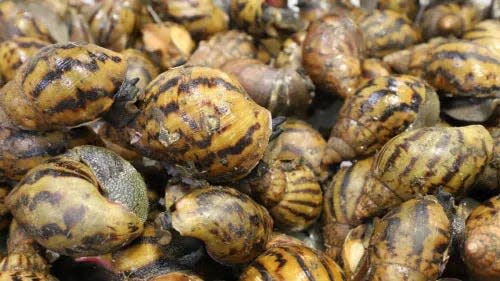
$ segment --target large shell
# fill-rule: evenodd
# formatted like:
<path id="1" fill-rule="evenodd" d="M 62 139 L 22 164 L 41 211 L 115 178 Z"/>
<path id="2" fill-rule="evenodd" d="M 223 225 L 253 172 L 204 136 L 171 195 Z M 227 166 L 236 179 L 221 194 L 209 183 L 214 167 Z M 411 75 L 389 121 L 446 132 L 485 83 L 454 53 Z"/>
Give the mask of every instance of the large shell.
<path id="1" fill-rule="evenodd" d="M 438 187 L 442 187 L 445 191 L 457 196 L 463 195 L 474 182 L 477 176 L 481 173 L 492 156 L 493 142 L 492 138 L 486 129 L 479 125 L 461 127 L 433 127 L 423 128 L 403 133 L 392 139 L 384 145 L 378 153 L 371 170 L 372 176 L 368 181 L 356 209 L 357 216 L 361 218 L 371 217 L 404 201 L 419 195 L 431 194 L 437 192 Z"/>
<path id="2" fill-rule="evenodd" d="M 364 42 L 360 31 L 355 23 L 348 16 L 333 15 L 323 17 L 317 21 L 312 23 L 308 30 L 303 46 L 302 60 L 304 68 L 313 81 L 316 87 L 321 90 L 326 92 L 344 97 L 352 95 L 358 86 L 361 73 L 361 60 L 364 54 Z"/>
<path id="3" fill-rule="evenodd" d="M 437 280 L 447 260 L 447 251 L 450 245 L 451 235 L 451 224 L 444 209 L 432 195 L 422 198 L 410 200 L 395 208 L 380 220 L 375 221 L 374 229 L 369 248 L 366 269 L 366 273 L 363 269 L 357 273 L 357 278 L 366 274 L 365 279 L 355 279 L 372 281 L 379 280 L 393 281 L 408 280 Z"/>
<path id="4" fill-rule="evenodd" d="M 477 280 L 492 281 L 500 279 L 500 257 L 499 252 L 500 242 L 500 196 L 495 196 L 474 209 L 467 220 L 466 225 L 466 229 L 465 240 L 463 246 L 463 259 L 467 265 L 468 269 Z"/>
<path id="5" fill-rule="evenodd" d="M 387 76 L 374 79 L 369 81 L 352 96 L 348 98 L 340 110 L 338 119 L 332 129 L 323 161 L 326 164 L 338 163 L 342 160 L 348 160 L 360 156 L 368 156 L 373 154 L 391 138 L 406 130 L 433 125 L 439 121 L 439 101 L 435 91 L 422 80 L 411 76 L 401 75 L 403 76 Z"/>
<path id="6" fill-rule="evenodd" d="M 213 259 L 223 264 L 244 263 L 249 262 L 263 251 L 266 244 L 271 237 L 273 222 L 267 210 L 253 201 L 246 195 L 230 188 L 220 187 L 209 187 L 196 190 L 180 199 L 175 205 L 175 209 L 172 214 L 172 226 L 182 235 L 197 238 L 204 241 L 208 252 Z"/>
<path id="7" fill-rule="evenodd" d="M 38 52 L 38 50 L 50 44 L 50 43 L 40 40 L 36 38 L 26 37 L 18 37 L 10 40 L 4 41 L 0 44 L 0 76 L 3 76 L 4 80 L 8 81 L 13 79 L 19 67 L 30 58 Z"/>
<path id="8" fill-rule="evenodd" d="M 144 154 L 154 159 L 172 161 L 184 167 L 194 175 L 215 181 L 234 181 L 245 176 L 255 167 L 265 151 L 271 132 L 271 116 L 269 112 L 252 101 L 238 82 L 222 71 L 204 67 L 180 67 L 163 73 L 150 83 L 145 91 L 145 97 L 140 106 L 141 112 L 135 120 L 131 131 L 135 137 L 134 144 Z"/>
<path id="9" fill-rule="evenodd" d="M 110 109 L 114 101 L 114 96 L 124 81 L 127 68 L 126 60 L 119 54 L 92 44 L 78 43 L 54 44 L 43 48 L 33 57 L 20 67 L 15 77 L 0 90 L 0 103 L 11 121 L 21 128 L 29 130 L 47 130 L 75 126 L 97 119 Z"/>
<path id="10" fill-rule="evenodd" d="M 16 219 L 38 243 L 48 249 L 65 255 L 76 256 L 98 255 L 116 250 L 133 240 L 142 232 L 148 209 L 145 184 L 140 174 L 127 162 L 114 153 L 103 148 L 90 146 L 79 146 L 58 157 L 53 158 L 31 170 L 10 193 L 7 199 L 7 205 Z"/>

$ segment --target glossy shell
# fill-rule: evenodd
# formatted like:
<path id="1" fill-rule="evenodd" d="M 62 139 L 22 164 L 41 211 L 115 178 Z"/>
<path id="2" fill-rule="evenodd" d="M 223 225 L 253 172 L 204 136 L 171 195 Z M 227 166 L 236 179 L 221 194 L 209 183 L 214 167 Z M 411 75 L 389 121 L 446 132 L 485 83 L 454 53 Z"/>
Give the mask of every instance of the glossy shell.
<path id="1" fill-rule="evenodd" d="M 473 28 L 469 30 L 464 34 L 463 39 L 470 40 L 479 44 L 489 49 L 500 59 L 500 22 L 497 20 L 492 20 L 490 19 L 477 23 Z"/>
<path id="2" fill-rule="evenodd" d="M 410 20 L 403 15 L 391 10 L 374 10 L 358 20 L 359 26 L 364 35 L 366 46 L 368 56 L 381 57 L 394 51 L 400 50 L 417 43 L 421 40 L 421 36 L 419 32 L 413 28 Z"/>
<path id="3" fill-rule="evenodd" d="M 294 280 L 297 281 L 317 280 L 328 281 L 341 281 L 345 280 L 342 270 L 333 260 L 326 256 L 307 247 L 299 245 L 290 244 L 277 245 L 271 248 L 261 255 L 246 268 L 245 268 L 238 281 L 265 281 L 269 280 L 282 281 Z"/>
<path id="4" fill-rule="evenodd" d="M 19 67 L 31 57 L 36 54 L 38 50 L 50 44 L 50 43 L 35 38 L 27 37 L 20 37 L 9 40 L 0 43 L 0 76 L 3 76 L 4 80 L 8 81 L 13 79 Z"/>
<path id="5" fill-rule="evenodd" d="M 139 235 L 142 231 L 148 208 L 145 184 L 140 174 L 127 162 L 115 154 L 103 148 L 88 146 L 81 146 L 68 151 L 63 155 L 49 160 L 33 169 L 25 176 L 8 196 L 7 204 L 16 219 L 40 245 L 48 249 L 65 255 L 80 256 L 99 255 L 115 250 L 127 244 Z M 68 186 L 74 187 L 68 190 Z"/>
<path id="6" fill-rule="evenodd" d="M 349 17 L 343 16 L 332 15 L 324 17 L 318 21 L 312 23 L 308 29 L 302 50 L 302 62 L 305 70 L 319 90 L 343 97 L 349 96 L 353 94 L 358 86 L 361 73 L 361 60 L 364 54 L 364 42 L 360 31 L 355 23 Z"/>
<path id="7" fill-rule="evenodd" d="M 175 163 L 182 166 L 195 176 L 200 176 L 213 181 L 234 181 L 245 176 L 255 167 L 265 151 L 271 132 L 271 117 L 269 112 L 252 101 L 238 82 L 222 71 L 204 67 L 181 67 L 164 72 L 149 84 L 145 91 L 145 97 L 139 106 L 141 111 L 131 128 L 133 144 L 144 154 L 154 159 L 175 161 Z"/>
<path id="8" fill-rule="evenodd" d="M 182 235 L 197 238 L 204 241 L 208 253 L 215 260 L 224 264 L 237 264 L 249 262 L 263 251 L 265 245 L 271 236 L 273 222 L 266 209 L 256 203 L 247 196 L 231 188 L 219 187 L 209 187 L 196 190 L 180 199 L 175 205 L 175 210 L 172 214 L 172 226 Z"/>
<path id="9" fill-rule="evenodd" d="M 494 53 L 479 44 L 467 41 L 457 41 L 441 45 L 432 51 L 430 55 L 430 59 L 424 67 L 424 76 L 428 82 L 438 90 L 442 91 L 445 96 L 466 96 L 479 98 L 494 97 L 499 97 L 498 90 L 500 86 L 500 58 L 497 58 Z"/>
<path id="10" fill-rule="evenodd" d="M 348 98 L 340 110 L 338 119 L 332 129 L 323 161 L 326 164 L 337 163 L 343 160 L 348 160 L 360 156 L 372 155 L 391 138 L 406 130 L 433 125 L 439 121 L 439 102 L 436 92 L 421 79 L 411 76 L 401 75 L 403 76 L 384 76 L 369 81 L 352 96 Z"/>
<path id="11" fill-rule="evenodd" d="M 42 49 L 32 58 L 20 67 L 14 79 L 1 89 L 0 103 L 10 119 L 21 128 L 29 130 L 47 130 L 75 126 L 94 120 L 102 115 L 110 108 L 114 101 L 114 96 L 124 81 L 127 68 L 127 64 L 122 55 L 97 46 L 92 44 L 67 43 L 51 45 Z"/>
<path id="12" fill-rule="evenodd" d="M 464 32 L 468 31 L 480 19 L 478 13 L 478 12 L 474 6 L 469 4 L 449 3 L 445 3 L 436 5 L 426 10 L 423 15 L 421 25 L 423 38 L 428 39 L 439 36 L 447 37 L 451 35 L 458 37 L 462 36 Z"/>
<path id="13" fill-rule="evenodd" d="M 494 196 L 473 210 L 466 222 L 466 229 L 465 240 L 463 246 L 463 258 L 471 274 L 479 280 L 491 281 L 500 279 L 500 259 L 499 250 L 500 230 L 500 196 Z"/>
<path id="14" fill-rule="evenodd" d="M 378 152 L 371 170 L 372 176 L 365 186 L 365 190 L 356 209 L 357 216 L 363 218 L 370 217 L 384 210 L 416 196 L 435 193 L 440 186 L 446 191 L 456 196 L 463 195 L 483 170 L 492 156 L 493 142 L 492 138 L 486 129 L 478 124 L 464 127 L 431 127 L 418 129 L 400 134 L 389 141 Z"/>
<path id="15" fill-rule="evenodd" d="M 373 235 L 370 242 L 368 262 L 368 272 L 365 280 L 373 281 L 378 280 L 394 281 L 398 280 L 436 280 L 447 261 L 447 251 L 450 245 L 451 235 L 451 224 L 444 209 L 433 196 L 423 198 L 410 200 L 395 208 L 380 220 L 375 222 Z"/>

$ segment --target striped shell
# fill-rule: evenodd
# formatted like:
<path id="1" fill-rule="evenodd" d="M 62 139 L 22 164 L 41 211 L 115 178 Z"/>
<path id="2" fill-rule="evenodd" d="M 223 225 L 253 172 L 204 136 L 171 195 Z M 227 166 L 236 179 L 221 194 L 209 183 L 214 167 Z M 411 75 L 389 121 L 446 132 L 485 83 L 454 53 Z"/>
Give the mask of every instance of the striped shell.
<path id="1" fill-rule="evenodd" d="M 451 224 L 444 209 L 432 195 L 423 198 L 410 200 L 393 209 L 381 219 L 376 221 L 368 252 L 366 273 L 361 269 L 355 280 L 379 281 L 422 280 L 437 280 L 447 260 L 447 251 L 450 246 L 451 234 Z M 366 274 L 365 279 L 357 279 L 357 278 Z"/>
<path id="2" fill-rule="evenodd" d="M 265 252 L 256 259 L 244 270 L 238 281 L 288 281 L 292 280 L 297 281 L 345 281 L 342 269 L 331 259 L 323 254 L 312 249 L 301 245 L 287 244 L 280 245 L 278 244 Z"/>
<path id="3" fill-rule="evenodd" d="M 122 55 L 97 46 L 92 44 L 78 43 L 67 43 L 50 45 L 42 49 L 33 57 L 20 67 L 15 77 L 0 90 L 0 103 L 11 121 L 22 129 L 42 131 L 80 125 L 98 118 L 108 111 L 113 103 L 115 95 L 124 81 L 127 68 L 127 64 Z"/>
<path id="4" fill-rule="evenodd" d="M 48 249 L 68 256 L 86 256 L 103 254 L 117 249 L 127 244 L 138 236 L 142 232 L 148 209 L 145 184 L 141 176 L 133 166 L 115 154 L 103 148 L 91 146 L 80 146 L 69 151 L 61 156 L 53 158 L 29 171 L 8 196 L 7 205 L 16 219 L 39 244 Z"/>
<path id="5" fill-rule="evenodd" d="M 13 79 L 19 67 L 30 58 L 38 52 L 38 50 L 50 44 L 50 43 L 40 40 L 36 38 L 26 37 L 18 37 L 10 40 L 4 41 L 0 44 L 0 76 L 4 76 L 3 77 L 5 81 L 9 81 Z"/>
<path id="6" fill-rule="evenodd" d="M 497 58 L 500 58 L 500 22 L 497 20 L 493 20 L 489 19 L 478 23 L 471 29 L 464 34 L 463 39 L 470 40 L 489 49 L 496 54 Z"/>
<path id="7" fill-rule="evenodd" d="M 392 139 L 383 146 L 376 156 L 371 171 L 372 176 L 368 180 L 355 211 L 357 217 L 362 218 L 371 217 L 406 200 L 422 195 L 435 193 L 440 186 L 446 191 L 456 196 L 463 195 L 474 182 L 477 176 L 481 173 L 492 156 L 493 142 L 492 138 L 486 129 L 478 124 L 464 127 L 431 127 L 418 129 L 403 133 Z"/>
<path id="8" fill-rule="evenodd" d="M 203 67 L 181 67 L 172 69 L 161 74 L 149 84 L 145 91 L 145 96 L 139 107 L 141 111 L 131 126 L 133 144 L 145 155 L 154 159 L 172 161 L 193 175 L 215 181 L 235 181 L 247 175 L 263 156 L 271 133 L 271 116 L 269 112 L 252 101 L 238 82 L 233 78 L 220 70 Z"/>
<path id="9" fill-rule="evenodd" d="M 499 280 L 500 276 L 500 196 L 495 196 L 474 209 L 466 221 L 466 230 L 462 256 L 472 276 L 478 280 L 490 281 Z"/>
<path id="10" fill-rule="evenodd" d="M 47 26 L 39 17 L 34 16 L 32 12 L 25 9 L 27 7 L 21 7 L 17 1 L 8 0 L 0 2 L 0 26 L 3 26 L 0 30 L 0 42 L 17 37 L 30 37 L 39 39 L 48 42 L 56 42 Z M 50 14 L 49 17 L 56 17 L 56 14 Z"/>
<path id="11" fill-rule="evenodd" d="M 404 49 L 421 41 L 421 35 L 412 25 L 411 21 L 403 15 L 391 10 L 374 10 L 358 20 L 359 26 L 364 35 L 365 41 L 366 43 L 367 55 L 371 57 L 381 57 L 395 51 Z"/>
<path id="12" fill-rule="evenodd" d="M 205 243 L 207 251 L 212 258 L 221 264 L 239 264 L 249 262 L 262 252 L 272 233 L 273 222 L 267 210 L 253 201 L 246 195 L 230 188 L 220 187 L 208 187 L 206 188 L 198 189 L 177 201 L 172 216 L 172 225 L 181 235 L 200 239 Z"/>
<path id="13" fill-rule="evenodd" d="M 430 58 L 424 67 L 424 76 L 430 84 L 447 96 L 464 96 L 480 98 L 495 97 L 500 97 L 499 91 L 500 87 L 500 58 L 485 47 L 476 43 L 467 41 L 456 41 L 440 45 L 430 53 Z"/>
<path id="14" fill-rule="evenodd" d="M 401 75 L 403 76 L 384 76 L 369 81 L 353 95 L 346 100 L 339 113 L 339 117 L 332 129 L 323 161 L 326 164 L 337 163 L 343 160 L 347 160 L 362 156 L 372 155 L 386 143 L 391 138 L 406 130 L 433 125 L 439 121 L 439 101 L 435 91 L 422 80 L 411 76 Z"/>
<path id="15" fill-rule="evenodd" d="M 404 14 L 407 18 L 412 19 L 414 19 L 417 15 L 417 13 L 419 9 L 419 1 L 417 0 L 378 0 L 377 3 L 377 8 L 383 10 L 383 9 L 387 9 L 392 10 L 401 14 Z"/>
<path id="16" fill-rule="evenodd" d="M 423 15 L 421 24 L 423 39 L 428 39 L 440 36 L 447 37 L 451 35 L 458 37 L 462 36 L 464 32 L 468 31 L 479 19 L 478 10 L 473 5 L 454 3 L 445 3 L 436 5 L 426 10 Z"/>
<path id="17" fill-rule="evenodd" d="M 345 16 L 330 15 L 324 17 L 317 21 L 312 23 L 307 32 L 302 49 L 302 61 L 305 71 L 311 78 L 317 88 L 325 92 L 343 97 L 349 96 L 353 94 L 358 86 L 361 73 L 361 60 L 364 55 L 364 42 L 361 33 L 357 26 L 349 17 Z"/>

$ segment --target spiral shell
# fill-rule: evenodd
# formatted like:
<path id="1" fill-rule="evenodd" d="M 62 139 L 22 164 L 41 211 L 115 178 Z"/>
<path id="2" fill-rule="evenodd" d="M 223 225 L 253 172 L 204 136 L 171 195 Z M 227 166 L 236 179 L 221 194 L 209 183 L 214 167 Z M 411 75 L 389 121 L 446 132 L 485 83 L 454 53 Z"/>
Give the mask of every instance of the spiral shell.
<path id="1" fill-rule="evenodd" d="M 31 57 L 37 53 L 39 49 L 40 49 L 50 44 L 49 43 L 36 38 L 26 37 L 18 37 L 13 39 L 5 41 L 0 44 L 0 76 L 4 76 L 3 77 L 5 81 L 9 81 L 13 79 L 18 68 Z"/>
<path id="2" fill-rule="evenodd" d="M 207 251 L 212 258 L 218 262 L 225 264 L 242 263 L 249 262 L 263 251 L 265 245 L 271 236 L 273 222 L 266 209 L 256 203 L 246 195 L 230 188 L 220 187 L 209 187 L 196 190 L 180 199 L 175 205 L 175 209 L 172 214 L 172 225 L 181 235 L 200 239 L 205 243 Z"/>
<path id="3" fill-rule="evenodd" d="M 302 62 L 306 72 L 313 81 L 316 87 L 322 91 L 346 97 L 352 95 L 358 86 L 361 73 L 361 60 L 364 54 L 364 42 L 360 31 L 355 23 L 347 16 L 332 15 L 324 17 L 310 25 L 303 45 Z"/>
<path id="4" fill-rule="evenodd" d="M 204 66 L 216 68 L 219 68 L 227 62 L 233 59 L 244 58 L 255 58 L 257 51 L 255 46 L 254 46 L 252 37 L 243 32 L 234 30 L 218 33 L 213 36 L 207 41 L 201 41 L 198 47 L 191 56 L 185 65 L 198 66 Z"/>
<path id="5" fill-rule="evenodd" d="M 422 198 L 410 200 L 393 209 L 380 220 L 376 220 L 368 252 L 368 258 L 363 260 L 368 263 L 364 269 L 356 273 L 355 280 L 385 280 L 389 281 L 404 280 L 437 280 L 447 260 L 447 251 L 450 246 L 451 234 L 451 224 L 444 209 L 432 195 Z M 357 279 L 364 275 L 365 279 Z"/>
<path id="6" fill-rule="evenodd" d="M 463 39 L 470 40 L 489 49 L 491 51 L 500 59 L 500 22 L 497 20 L 486 20 L 478 23 L 471 29 L 464 34 Z"/>
<path id="7" fill-rule="evenodd" d="M 97 255 L 109 252 L 128 244 L 142 232 L 148 209 L 145 184 L 140 174 L 127 162 L 115 154 L 103 148 L 91 146 L 80 146 L 69 151 L 61 156 L 53 158 L 29 171 L 8 196 L 7 205 L 16 219 L 38 243 L 46 248 L 59 253 L 72 256 L 82 256 Z"/>
<path id="8" fill-rule="evenodd" d="M 67 43 L 50 45 L 42 49 L 33 57 L 20 67 L 15 77 L 1 89 L 0 103 L 11 121 L 23 129 L 40 131 L 75 126 L 97 119 L 110 109 L 114 101 L 115 95 L 124 81 L 127 67 L 122 55 L 97 46 L 92 44 Z"/>
<path id="9" fill-rule="evenodd" d="M 494 196 L 473 210 L 466 222 L 466 231 L 463 252 L 463 259 L 472 275 L 479 280 L 491 281 L 500 279 L 500 255 L 498 254 L 500 226 L 499 222 L 500 220 L 500 196 Z"/>
<path id="10" fill-rule="evenodd" d="M 337 163 L 343 160 L 348 160 L 360 156 L 370 156 L 391 138 L 406 130 L 433 125 L 439 121 L 439 101 L 434 90 L 422 80 L 411 76 L 403 75 L 401 76 L 384 76 L 369 81 L 352 96 L 348 98 L 340 110 L 338 119 L 332 129 L 327 148 L 323 157 L 323 163 L 328 164 Z"/>
<path id="11" fill-rule="evenodd" d="M 391 10 L 374 10 L 357 20 L 365 38 L 367 53 L 368 56 L 381 57 L 395 51 L 404 49 L 421 41 L 421 35 L 416 29 L 412 27 L 411 21 L 403 15 Z"/>
<path id="12" fill-rule="evenodd" d="M 383 146 L 376 156 L 371 171 L 372 175 L 366 184 L 356 209 L 356 216 L 360 218 L 372 217 L 377 214 L 415 196 L 435 193 L 438 187 L 442 187 L 445 191 L 457 196 L 463 195 L 483 170 L 492 156 L 493 142 L 492 138 L 486 129 L 478 124 L 464 127 L 431 127 L 418 129 L 400 134 L 392 139 Z"/>
<path id="13" fill-rule="evenodd" d="M 238 82 L 222 71 L 204 67 L 181 67 L 164 72 L 149 84 L 145 91 L 145 97 L 139 106 L 141 111 L 131 126 L 134 145 L 145 155 L 155 159 L 173 161 L 194 175 L 214 181 L 234 181 L 245 176 L 255 167 L 265 151 L 271 132 L 271 117 L 269 112 L 252 101 Z"/>
<path id="14" fill-rule="evenodd" d="M 459 37 L 463 35 L 463 33 L 471 29 L 480 18 L 477 10 L 473 5 L 454 3 L 444 3 L 442 4 L 436 5 L 426 10 L 423 15 L 421 24 L 423 38 L 427 40 L 433 37 L 441 36 L 446 37 L 452 35 Z"/>
<path id="15" fill-rule="evenodd" d="M 256 281 L 271 280 L 282 281 L 291 280 L 304 281 L 308 280 L 343 281 L 345 278 L 342 269 L 331 259 L 321 253 L 307 247 L 300 245 L 286 243 L 272 247 L 256 259 L 244 270 L 239 279 L 241 281 Z"/>

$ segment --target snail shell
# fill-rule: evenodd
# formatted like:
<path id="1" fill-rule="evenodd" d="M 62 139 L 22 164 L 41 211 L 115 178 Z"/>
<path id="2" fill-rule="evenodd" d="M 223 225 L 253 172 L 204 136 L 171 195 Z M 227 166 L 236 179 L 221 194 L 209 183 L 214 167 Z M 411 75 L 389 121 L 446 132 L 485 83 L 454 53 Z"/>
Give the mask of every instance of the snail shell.
<path id="1" fill-rule="evenodd" d="M 464 127 L 430 127 L 418 129 L 403 133 L 393 138 L 383 146 L 376 156 L 371 171 L 371 175 L 365 187 L 355 211 L 357 217 L 362 218 L 372 217 L 377 214 L 415 196 L 435 193 L 438 187 L 443 187 L 444 191 L 456 196 L 464 194 L 483 170 L 492 156 L 493 142 L 492 138 L 486 129 L 478 124 Z"/>
<path id="2" fill-rule="evenodd" d="M 148 57 L 145 53 L 135 49 L 125 49 L 122 53 L 127 61 L 127 70 L 126 77 L 129 81 L 135 78 L 139 78 L 139 80 L 135 86 L 143 91 L 146 86 L 159 74 L 159 70 Z"/>
<path id="3" fill-rule="evenodd" d="M 412 19 L 414 19 L 417 15 L 418 10 L 419 6 L 419 1 L 417 0 L 378 0 L 377 7 L 378 9 L 382 10 L 387 9 L 392 10 L 401 14 L 404 14 L 407 18 Z"/>
<path id="4" fill-rule="evenodd" d="M 464 34 L 463 39 L 470 40 L 489 49 L 498 57 L 500 58 L 500 22 L 497 20 L 493 20 L 489 19 L 478 23 L 471 29 Z"/>
<path id="5" fill-rule="evenodd" d="M 230 188 L 218 187 L 209 187 L 196 190 L 180 199 L 175 205 L 175 209 L 172 213 L 172 225 L 181 235 L 200 239 L 205 243 L 207 251 L 211 257 L 219 263 L 228 264 L 237 264 L 249 262 L 263 251 L 266 244 L 271 237 L 273 222 L 267 210 L 253 201 L 246 195 Z"/>
<path id="6" fill-rule="evenodd" d="M 478 12 L 474 6 L 466 4 L 452 3 L 445 3 L 436 5 L 426 10 L 423 15 L 421 24 L 423 37 L 427 40 L 431 38 L 440 36 L 447 37 L 451 35 L 458 37 L 462 36 L 464 32 L 465 32 L 472 28 L 475 23 L 480 19 Z"/>
<path id="7" fill-rule="evenodd" d="M 13 79 L 18 68 L 31 57 L 37 53 L 40 49 L 50 44 L 50 43 L 41 40 L 36 38 L 26 37 L 18 37 L 10 40 L 4 41 L 0 44 L 0 76 L 4 76 L 3 77 L 5 81 L 9 81 Z"/>
<path id="8" fill-rule="evenodd" d="M 463 257 L 468 269 L 477 280 L 493 281 L 500 279 L 500 257 L 499 253 L 500 227 L 500 196 L 495 196 L 474 209 L 466 221 L 466 232 L 463 247 Z"/>
<path id="9" fill-rule="evenodd" d="M 302 61 L 305 70 L 319 90 L 332 94 L 336 94 L 345 97 L 352 95 L 358 86 L 361 73 L 361 60 L 364 54 L 364 42 L 360 31 L 355 23 L 348 16 L 332 15 L 323 17 L 319 20 L 314 22 L 309 26 L 303 46 Z"/>
<path id="10" fill-rule="evenodd" d="M 127 68 L 126 60 L 119 54 L 92 44 L 78 43 L 67 43 L 50 45 L 42 49 L 33 57 L 20 67 L 15 77 L 1 89 L 0 103 L 11 121 L 21 129 L 41 131 L 76 126 L 96 119 L 109 110 L 114 101 L 115 95 L 124 81 Z"/>
<path id="11" fill-rule="evenodd" d="M 370 156 L 390 139 L 405 130 L 435 125 L 439 120 L 439 101 L 435 91 L 422 80 L 411 76 L 403 75 L 401 76 L 384 76 L 369 81 L 353 95 L 348 98 L 340 110 L 338 119 L 332 129 L 325 154 L 323 158 L 323 163 L 328 164 L 337 163 L 343 160 L 348 160 L 360 156 Z"/>
<path id="12" fill-rule="evenodd" d="M 220 70 L 203 67 L 183 67 L 170 70 L 161 74 L 149 84 L 145 91 L 145 96 L 139 107 L 141 111 L 131 126 L 132 137 L 136 136 L 133 144 L 142 154 L 154 159 L 172 161 L 193 175 L 214 181 L 235 181 L 247 175 L 258 163 L 265 151 L 271 132 L 271 116 L 269 112 L 252 101 L 238 82 L 233 78 Z"/>
<path id="13" fill-rule="evenodd" d="M 79 146 L 32 169 L 28 173 L 11 192 L 7 199 L 7 205 L 16 219 L 39 244 L 48 249 L 68 256 L 86 256 L 103 254 L 117 249 L 127 244 L 141 234 L 147 214 L 148 206 L 145 184 L 140 174 L 127 162 L 114 153 L 103 148 L 91 146 Z"/>

